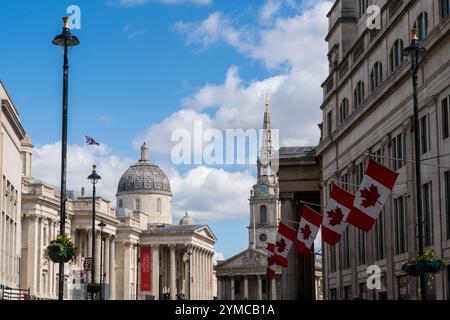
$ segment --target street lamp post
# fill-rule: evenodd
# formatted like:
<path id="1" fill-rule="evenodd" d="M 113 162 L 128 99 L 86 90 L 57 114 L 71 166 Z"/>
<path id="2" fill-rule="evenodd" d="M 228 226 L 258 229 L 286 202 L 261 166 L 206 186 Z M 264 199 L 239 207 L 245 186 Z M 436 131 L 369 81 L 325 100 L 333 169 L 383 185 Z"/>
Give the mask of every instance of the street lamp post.
<path id="1" fill-rule="evenodd" d="M 61 179 L 60 202 L 60 233 L 61 235 L 65 234 L 66 206 L 66 183 L 67 161 L 67 133 L 68 111 L 68 82 L 69 74 L 68 51 L 68 47 L 76 46 L 80 44 L 78 38 L 70 33 L 70 28 L 68 22 L 68 17 L 63 17 L 64 26 L 61 34 L 57 35 L 52 42 L 53 44 L 64 48 L 63 82 L 62 123 L 62 142 L 61 165 Z M 64 261 L 61 259 L 59 263 L 58 297 L 59 301 L 64 299 Z"/>
<path id="2" fill-rule="evenodd" d="M 95 257 L 96 229 L 95 221 L 96 211 L 96 207 L 95 203 L 96 199 L 96 185 L 101 178 L 97 173 L 96 170 L 96 165 L 93 165 L 93 169 L 92 174 L 88 176 L 88 178 L 91 182 L 93 184 L 92 211 L 92 255 L 91 278 L 91 284 L 94 285 L 95 283 Z M 91 295 L 91 300 L 94 300 L 94 292 L 92 292 Z"/>
<path id="3" fill-rule="evenodd" d="M 418 228 L 418 253 L 420 257 L 424 253 L 423 232 L 422 202 L 421 181 L 420 145 L 420 130 L 418 101 L 417 90 L 419 63 L 419 59 L 427 50 L 419 43 L 418 30 L 419 29 L 415 28 L 411 30 L 411 43 L 408 47 L 404 49 L 403 56 L 409 56 L 411 60 L 411 71 L 413 83 L 413 100 L 414 122 L 415 159 L 415 169 L 416 191 L 417 220 Z M 420 275 L 420 295 L 422 300 L 426 300 L 426 295 L 425 291 L 426 283 L 425 276 L 422 272 Z"/>
<path id="4" fill-rule="evenodd" d="M 103 265 L 104 261 L 103 254 L 103 244 L 104 238 L 103 240 L 104 234 L 104 232 L 103 232 L 106 226 L 106 225 L 102 220 L 98 225 L 100 229 L 100 237 L 101 241 L 100 254 L 100 300 L 103 300 Z"/>

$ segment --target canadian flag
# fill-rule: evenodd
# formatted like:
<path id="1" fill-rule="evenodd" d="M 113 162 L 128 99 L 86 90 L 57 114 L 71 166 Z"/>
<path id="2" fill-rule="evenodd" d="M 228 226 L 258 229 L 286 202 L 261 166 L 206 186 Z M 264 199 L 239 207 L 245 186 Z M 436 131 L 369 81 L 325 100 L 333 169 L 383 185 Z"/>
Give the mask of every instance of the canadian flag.
<path id="1" fill-rule="evenodd" d="M 301 253 L 305 255 L 310 255 L 311 248 L 318 233 L 321 223 L 322 219 L 322 215 L 312 209 L 306 205 L 304 205 L 303 208 L 300 222 L 297 237 L 297 252 Z"/>
<path id="2" fill-rule="evenodd" d="M 347 192 L 336 185 L 332 184 L 332 189 L 328 203 L 323 217 L 322 226 L 322 240 L 330 245 L 334 245 L 338 243 L 347 226 L 347 218 L 353 206 L 355 196 Z"/>
<path id="3" fill-rule="evenodd" d="M 399 174 L 372 160 L 369 160 L 369 164 L 367 170 L 356 195 L 353 207 L 348 215 L 347 222 L 366 232 L 370 231 L 376 220 L 396 182 L 398 175 Z"/>
<path id="4" fill-rule="evenodd" d="M 296 238 L 297 231 L 289 227 L 282 223 L 280 223 L 276 240 L 275 247 L 275 251 L 273 259 L 274 263 L 280 266 L 284 267 L 288 267 L 288 259 L 287 257 L 291 247 Z"/>
<path id="5" fill-rule="evenodd" d="M 267 261 L 268 261 L 267 272 L 267 276 L 270 280 L 275 278 L 275 264 L 274 259 L 275 245 L 272 243 L 268 243 L 267 248 L 268 252 L 268 256 Z"/>

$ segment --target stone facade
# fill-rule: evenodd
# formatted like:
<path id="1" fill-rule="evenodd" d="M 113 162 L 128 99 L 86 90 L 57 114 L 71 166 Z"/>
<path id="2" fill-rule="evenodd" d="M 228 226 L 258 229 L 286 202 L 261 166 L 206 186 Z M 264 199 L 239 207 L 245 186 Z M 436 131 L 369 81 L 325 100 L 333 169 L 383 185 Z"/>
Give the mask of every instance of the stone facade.
<path id="1" fill-rule="evenodd" d="M 313 209 L 320 210 L 314 206 L 320 204 L 320 167 L 315 155 L 313 147 L 282 147 L 275 155 L 279 162 L 278 178 L 279 180 L 281 208 L 281 220 L 290 227 L 297 230 L 300 219 L 300 213 L 304 202 L 308 202 Z M 315 249 L 313 245 L 310 256 L 305 256 L 297 252 L 294 246 L 288 254 L 288 267 L 282 269 L 282 300 L 315 300 L 315 269 L 314 265 L 315 259 Z"/>
<path id="2" fill-rule="evenodd" d="M 329 32 L 327 36 L 330 64 L 329 75 L 324 84 L 322 139 L 316 151 L 321 159 L 322 183 L 322 204 L 326 205 L 331 181 L 336 181 L 348 190 L 354 193 L 363 176 L 369 155 L 398 172 L 399 177 L 392 193 L 372 230 L 366 234 L 350 226 L 337 246 L 324 245 L 325 295 L 326 299 L 418 299 L 418 280 L 407 276 L 401 269 L 402 263 L 417 253 L 416 210 L 416 200 L 414 176 L 414 129 L 412 123 L 412 86 L 409 58 L 402 58 L 402 49 L 411 42 L 410 29 L 414 26 L 418 26 L 420 39 L 427 52 L 420 65 L 418 93 L 419 97 L 423 191 L 426 247 L 434 250 L 450 265 L 450 229 L 449 194 L 450 142 L 448 137 L 450 93 L 449 34 L 450 23 L 448 7 L 442 5 L 448 1 L 434 0 L 370 1 L 381 8 L 381 30 L 369 30 L 366 23 L 368 16 L 365 12 L 368 1 L 336 1 L 329 14 Z M 427 294 L 429 299 L 449 299 L 450 268 L 427 280 Z M 377 264 L 382 270 L 382 289 L 369 291 L 366 286 L 367 266 Z"/>
<path id="3" fill-rule="evenodd" d="M 0 82 L 0 176 L 1 179 L 0 184 L 0 289 L 4 287 L 17 288 L 19 284 L 19 272 L 21 240 L 21 201 L 22 185 L 21 187 L 22 171 L 21 144 L 26 137 L 26 133 L 21 124 L 18 113 L 14 105 L 3 84 Z"/>

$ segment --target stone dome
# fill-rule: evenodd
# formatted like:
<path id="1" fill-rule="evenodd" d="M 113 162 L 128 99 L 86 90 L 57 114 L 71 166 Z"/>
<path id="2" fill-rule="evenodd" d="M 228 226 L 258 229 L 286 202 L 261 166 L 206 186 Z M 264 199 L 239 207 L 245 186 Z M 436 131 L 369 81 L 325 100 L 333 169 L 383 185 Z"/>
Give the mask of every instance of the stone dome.
<path id="1" fill-rule="evenodd" d="M 131 166 L 122 176 L 119 182 L 117 195 L 126 194 L 144 193 L 155 194 L 172 195 L 171 192 L 170 183 L 168 178 L 164 171 L 158 166 L 152 163 L 148 159 L 148 149 L 145 143 L 141 148 L 141 158 L 138 163 Z"/>
<path id="2" fill-rule="evenodd" d="M 195 221 L 194 220 L 188 213 L 189 212 L 186 212 L 184 217 L 180 220 L 180 225 L 195 225 Z"/>

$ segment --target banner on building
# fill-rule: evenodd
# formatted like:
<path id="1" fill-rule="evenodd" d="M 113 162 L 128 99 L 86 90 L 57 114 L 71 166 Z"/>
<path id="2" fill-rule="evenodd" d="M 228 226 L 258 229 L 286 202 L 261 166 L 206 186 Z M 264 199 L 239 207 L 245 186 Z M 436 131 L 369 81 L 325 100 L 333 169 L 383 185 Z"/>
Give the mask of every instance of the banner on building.
<path id="1" fill-rule="evenodd" d="M 149 246 L 142 246 L 140 249 L 140 270 L 141 270 L 140 274 L 141 282 L 140 286 L 141 288 L 141 292 L 147 292 L 152 290 L 151 273 L 151 264 L 152 258 L 151 260 L 152 248 Z"/>

